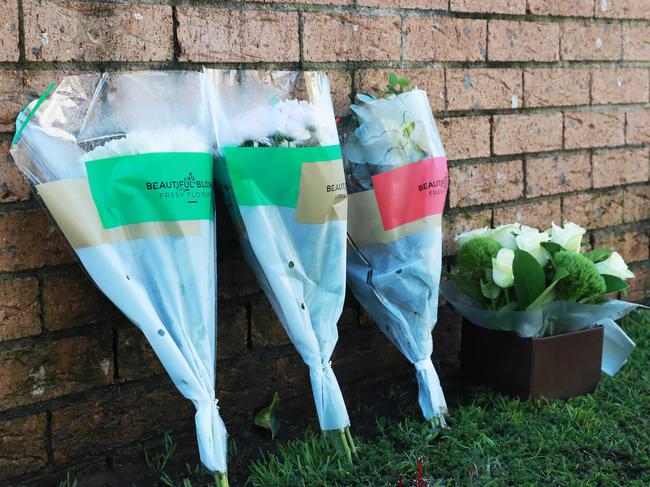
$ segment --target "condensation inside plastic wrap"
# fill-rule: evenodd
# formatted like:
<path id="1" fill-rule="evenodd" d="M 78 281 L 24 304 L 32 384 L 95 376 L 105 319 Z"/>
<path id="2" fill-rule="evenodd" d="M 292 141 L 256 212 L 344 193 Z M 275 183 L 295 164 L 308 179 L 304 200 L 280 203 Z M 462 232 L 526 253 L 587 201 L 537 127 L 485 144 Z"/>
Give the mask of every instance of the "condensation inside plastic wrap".
<path id="1" fill-rule="evenodd" d="M 197 407 L 196 424 L 201 461 L 212 471 L 226 472 L 226 430 L 215 405 L 216 333 L 215 265 L 216 259 L 213 203 L 209 203 L 211 213 L 208 218 L 191 222 L 169 222 L 122 226 L 108 230 L 102 228 L 88 190 L 87 162 L 123 156 L 157 153 L 205 153 L 210 161 L 212 139 L 200 72 L 141 72 L 67 77 L 42 103 L 13 145 L 12 152 L 19 166 L 34 182 L 39 193 L 71 243 L 92 280 L 123 313 L 142 330 L 176 386 Z M 20 124 L 28 117 L 26 112 L 19 117 Z M 183 164 L 183 156 L 179 155 L 177 164 Z"/>
<path id="2" fill-rule="evenodd" d="M 217 175 L 241 235 L 240 241 L 245 255 L 287 333 L 309 369 L 315 403 L 321 430 L 336 430 L 349 426 L 349 418 L 339 386 L 330 363 L 331 356 L 338 338 L 337 323 L 342 311 L 345 293 L 345 268 L 346 220 L 329 220 L 318 223 L 300 222 L 295 208 L 280 204 L 241 204 L 234 195 L 224 153 L 228 147 L 254 147 L 259 161 L 272 163 L 267 154 L 279 145 L 272 135 L 281 134 L 284 138 L 279 146 L 290 148 L 338 146 L 338 138 L 327 76 L 321 72 L 234 71 L 205 69 L 205 73 L 219 155 L 224 158 L 217 165 Z M 264 193 L 258 176 L 252 175 L 244 182 L 251 192 Z M 269 189 L 273 193 L 282 193 L 285 181 L 279 180 L 277 186 Z M 276 167 L 279 174 L 283 174 L 284 168 L 281 160 Z M 340 161 L 330 161 L 338 164 L 343 179 Z"/>
<path id="3" fill-rule="evenodd" d="M 599 304 L 586 304 L 557 301 L 545 304 L 534 310 L 524 311 L 492 311 L 479 308 L 472 299 L 460 291 L 453 281 L 449 280 L 441 284 L 441 293 L 457 312 L 474 324 L 487 329 L 512 332 L 524 338 L 532 337 L 539 338 L 566 334 L 600 325 L 605 327 L 602 369 L 610 375 L 614 375 L 626 361 L 634 347 L 634 343 L 615 322 L 641 305 L 612 299 Z"/>
<path id="4" fill-rule="evenodd" d="M 408 232 L 400 238 L 387 238 L 391 241 L 361 246 L 354 241 L 354 229 L 350 229 L 352 244 L 348 251 L 347 277 L 352 291 L 383 332 L 415 367 L 419 388 L 419 401 L 424 417 L 428 420 L 448 412 L 439 379 L 431 360 L 433 346 L 432 331 L 437 321 L 438 291 L 441 269 L 442 245 L 442 231 L 439 223 Z M 373 190 L 372 177 L 429 158 L 444 158 L 445 154 L 425 91 L 415 89 L 397 96 L 379 99 L 366 96 L 359 96 L 363 104 L 351 106 L 359 122 L 359 127 L 345 140 L 344 153 L 345 167 L 350 200 L 350 222 L 355 208 L 351 200 L 359 193 Z M 358 208 L 364 215 L 368 212 L 369 208 Z"/>

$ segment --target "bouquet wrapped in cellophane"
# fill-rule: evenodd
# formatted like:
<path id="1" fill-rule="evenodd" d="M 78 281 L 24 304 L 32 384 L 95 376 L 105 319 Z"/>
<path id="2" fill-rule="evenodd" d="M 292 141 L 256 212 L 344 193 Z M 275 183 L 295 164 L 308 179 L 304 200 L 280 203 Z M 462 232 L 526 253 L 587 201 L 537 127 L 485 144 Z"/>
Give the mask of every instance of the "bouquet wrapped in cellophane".
<path id="1" fill-rule="evenodd" d="M 351 106 L 359 126 L 348 138 L 343 149 L 349 197 L 349 220 L 348 281 L 355 296 L 385 334 L 415 367 L 419 390 L 419 401 L 424 417 L 436 427 L 445 426 L 446 402 L 431 357 L 433 346 L 432 331 L 437 321 L 438 291 L 441 269 L 442 239 L 441 220 L 448 185 L 447 166 L 444 150 L 424 90 L 403 91 L 409 81 L 392 75 L 386 90 L 378 99 L 367 95 L 357 95 L 362 104 Z"/>
<path id="2" fill-rule="evenodd" d="M 330 361 L 338 337 L 337 322 L 341 314 L 345 295 L 345 264 L 347 199 L 340 149 L 327 76 L 317 72 L 239 71 L 205 69 L 206 81 L 217 144 L 217 178 L 239 232 L 244 253 L 287 333 L 309 369 L 312 389 L 321 430 L 332 436 L 351 462 L 354 447 L 349 431 L 349 420 L 345 404 Z"/>
<path id="3" fill-rule="evenodd" d="M 511 331 L 522 337 L 550 337 L 574 332 L 601 325 L 605 328 L 601 369 L 609 375 L 614 375 L 625 363 L 635 344 L 615 322 L 640 305 L 606 297 L 612 293 L 625 292 L 629 286 L 626 281 L 634 277 L 621 256 L 614 249 L 600 248 L 582 253 L 582 238 L 586 230 L 568 221 L 563 227 L 552 224 L 550 229 L 543 231 L 516 223 L 493 228 L 480 228 L 456 236 L 459 248 L 457 265 L 449 280 L 441 285 L 441 293 L 459 313 L 475 325 L 492 330 Z"/>
<path id="4" fill-rule="evenodd" d="M 53 84 L 43 97 L 25 109 L 19 117 L 11 152 L 18 165 L 32 180 L 40 197 L 73 248 L 90 277 L 106 296 L 143 332 L 176 386 L 196 407 L 196 425 L 201 461 L 211 471 L 216 473 L 217 485 L 227 485 L 227 435 L 215 400 L 216 332 L 215 265 L 216 261 L 213 186 L 212 139 L 200 73 L 177 71 L 73 76 L 65 78 L 55 90 Z"/>

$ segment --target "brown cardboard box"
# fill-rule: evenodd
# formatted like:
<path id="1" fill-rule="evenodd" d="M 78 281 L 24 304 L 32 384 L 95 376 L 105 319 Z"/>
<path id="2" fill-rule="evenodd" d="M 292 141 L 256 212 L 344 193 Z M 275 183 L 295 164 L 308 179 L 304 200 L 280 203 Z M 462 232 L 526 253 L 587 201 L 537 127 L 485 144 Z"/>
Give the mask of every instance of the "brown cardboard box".
<path id="1" fill-rule="evenodd" d="M 460 359 L 462 376 L 471 382 L 486 385 L 503 394 L 524 399 L 541 397 L 563 399 L 592 392 L 600 382 L 603 339 L 603 328 L 599 327 L 556 336 L 541 338 L 522 338 L 511 332 L 495 331 L 481 328 L 463 319 L 462 339 Z"/>

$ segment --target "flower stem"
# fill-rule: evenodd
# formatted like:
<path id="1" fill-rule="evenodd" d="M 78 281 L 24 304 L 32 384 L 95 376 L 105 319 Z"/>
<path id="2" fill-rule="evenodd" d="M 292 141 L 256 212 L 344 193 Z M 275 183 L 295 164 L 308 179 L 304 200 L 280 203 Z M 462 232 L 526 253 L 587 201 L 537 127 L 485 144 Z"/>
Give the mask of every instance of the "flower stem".
<path id="1" fill-rule="evenodd" d="M 436 430 L 444 429 L 448 427 L 445 419 L 444 414 L 440 414 L 437 416 L 432 417 L 429 421 L 433 429 Z"/>
<path id="2" fill-rule="evenodd" d="M 356 457 L 357 453 L 355 445 L 349 432 L 349 427 L 336 430 L 331 430 L 323 431 L 323 436 L 328 439 L 337 451 L 343 455 L 347 463 L 351 466 L 353 466 L 353 456 Z"/>
<path id="3" fill-rule="evenodd" d="M 214 474 L 215 482 L 215 487 L 229 487 L 229 485 L 227 473 L 224 473 L 218 472 Z"/>

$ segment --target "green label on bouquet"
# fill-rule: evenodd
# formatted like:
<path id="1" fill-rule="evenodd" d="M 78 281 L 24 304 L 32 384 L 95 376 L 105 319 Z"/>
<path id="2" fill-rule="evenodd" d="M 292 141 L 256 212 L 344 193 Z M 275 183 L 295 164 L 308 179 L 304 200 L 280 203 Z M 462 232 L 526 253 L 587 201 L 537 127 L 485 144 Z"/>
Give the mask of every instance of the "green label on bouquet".
<path id="1" fill-rule="evenodd" d="M 283 147 L 225 147 L 223 151 L 234 193 L 238 206 L 262 206 L 266 205 L 297 208 L 301 185 L 302 168 L 304 163 L 321 163 L 329 161 L 341 160 L 341 153 L 339 145 L 291 148 Z M 340 167 L 341 178 L 335 178 L 329 182 L 331 192 L 342 190 L 345 194 L 342 166 Z M 328 181 L 323 181 L 323 188 L 327 189 Z"/>
<path id="2" fill-rule="evenodd" d="M 88 161 L 86 165 L 90 190 L 104 229 L 113 228 L 125 225 L 150 222 L 204 220 L 213 219 L 213 195 L 212 191 L 213 165 L 211 154 L 206 153 L 174 152 L 140 154 Z"/>

